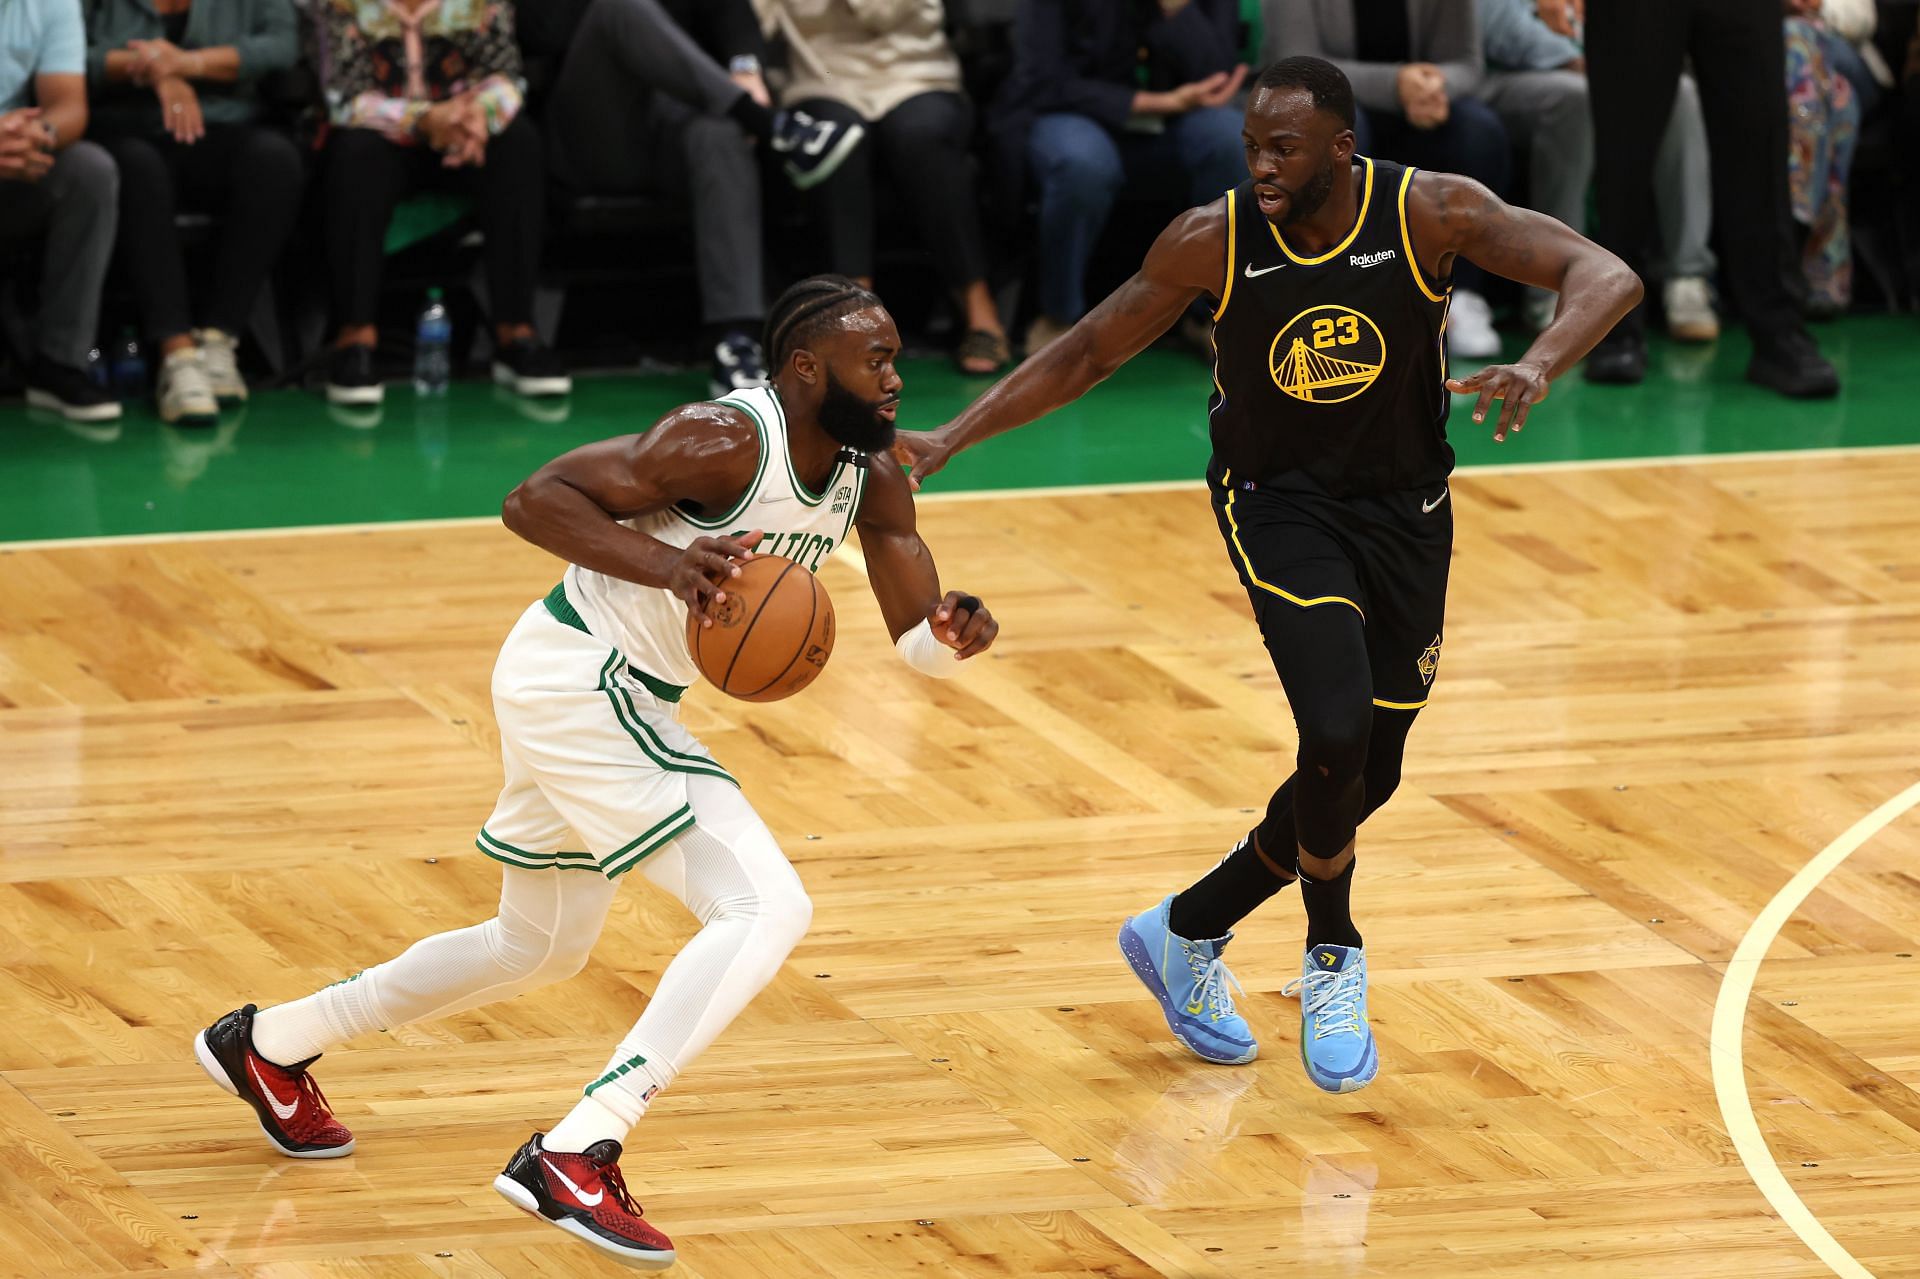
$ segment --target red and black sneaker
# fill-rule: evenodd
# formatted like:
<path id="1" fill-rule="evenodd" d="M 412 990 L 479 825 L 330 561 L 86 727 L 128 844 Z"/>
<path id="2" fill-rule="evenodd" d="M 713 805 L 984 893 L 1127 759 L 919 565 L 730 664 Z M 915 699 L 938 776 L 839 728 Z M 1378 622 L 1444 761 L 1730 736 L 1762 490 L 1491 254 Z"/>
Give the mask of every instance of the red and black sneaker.
<path id="1" fill-rule="evenodd" d="M 251 1032 L 256 1007 L 252 1003 L 224 1016 L 195 1036 L 195 1055 L 206 1073 L 222 1088 L 248 1102 L 257 1113 L 261 1129 L 273 1146 L 288 1157 L 308 1159 L 335 1158 L 351 1154 L 355 1144 L 352 1133 L 334 1118 L 321 1091 L 307 1070 L 317 1056 L 286 1068 L 263 1058 L 253 1047 Z"/>
<path id="2" fill-rule="evenodd" d="M 674 1264 L 676 1256 L 671 1240 L 644 1220 L 641 1207 L 628 1192 L 618 1166 L 623 1147 L 611 1138 L 595 1143 L 582 1153 L 547 1152 L 541 1145 L 543 1134 L 537 1133 L 518 1150 L 494 1182 L 494 1188 L 517 1207 L 555 1225 L 627 1265 L 643 1269 L 664 1269 Z"/>

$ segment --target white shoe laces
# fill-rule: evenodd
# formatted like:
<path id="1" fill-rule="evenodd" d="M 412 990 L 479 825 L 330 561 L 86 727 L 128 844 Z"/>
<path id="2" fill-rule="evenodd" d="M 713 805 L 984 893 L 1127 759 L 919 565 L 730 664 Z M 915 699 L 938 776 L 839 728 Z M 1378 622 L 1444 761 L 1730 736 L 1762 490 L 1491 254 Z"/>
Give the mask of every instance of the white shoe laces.
<path id="1" fill-rule="evenodd" d="M 1186 954 L 1191 971 L 1199 987 L 1200 999 L 1215 1021 L 1235 1016 L 1235 1005 L 1228 987 L 1244 995 L 1245 991 L 1218 955 L 1207 960 L 1197 947 L 1187 947 Z"/>
<path id="2" fill-rule="evenodd" d="M 1364 994 L 1361 968 L 1356 967 L 1342 972 L 1316 971 L 1306 974 L 1283 987 L 1282 996 L 1303 998 L 1305 1015 L 1317 1017 L 1314 1035 L 1315 1040 L 1338 1035 L 1360 1035 L 1361 1029 L 1358 1001 Z"/>

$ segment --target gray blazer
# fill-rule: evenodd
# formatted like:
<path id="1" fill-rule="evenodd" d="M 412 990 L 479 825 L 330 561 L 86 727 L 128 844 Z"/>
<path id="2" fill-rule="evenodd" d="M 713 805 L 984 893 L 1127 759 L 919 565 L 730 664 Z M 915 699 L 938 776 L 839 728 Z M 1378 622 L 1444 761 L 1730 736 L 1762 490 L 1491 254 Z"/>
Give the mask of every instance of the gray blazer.
<path id="1" fill-rule="evenodd" d="M 1357 47 L 1352 0 L 1263 0 L 1264 39 L 1261 57 L 1266 64 L 1288 56 L 1313 55 L 1335 62 L 1351 81 L 1358 104 L 1369 109 L 1397 112 L 1401 109 L 1396 84 L 1398 65 L 1357 61 L 1354 55 Z M 1444 73 L 1450 98 L 1463 97 L 1479 86 L 1485 65 L 1473 0 L 1408 0 L 1411 60 L 1434 63 Z"/>

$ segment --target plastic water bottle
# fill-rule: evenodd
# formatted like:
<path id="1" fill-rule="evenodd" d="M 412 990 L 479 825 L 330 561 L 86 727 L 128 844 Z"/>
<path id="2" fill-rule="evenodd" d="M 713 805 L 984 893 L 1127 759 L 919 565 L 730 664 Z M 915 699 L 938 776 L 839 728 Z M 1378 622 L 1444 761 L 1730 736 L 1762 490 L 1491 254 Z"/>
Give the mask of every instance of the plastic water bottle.
<path id="1" fill-rule="evenodd" d="M 417 320 L 413 382 L 416 394 L 437 396 L 445 394 L 451 375 L 451 323 L 442 298 L 442 290 L 436 287 L 428 290 L 428 302 Z"/>

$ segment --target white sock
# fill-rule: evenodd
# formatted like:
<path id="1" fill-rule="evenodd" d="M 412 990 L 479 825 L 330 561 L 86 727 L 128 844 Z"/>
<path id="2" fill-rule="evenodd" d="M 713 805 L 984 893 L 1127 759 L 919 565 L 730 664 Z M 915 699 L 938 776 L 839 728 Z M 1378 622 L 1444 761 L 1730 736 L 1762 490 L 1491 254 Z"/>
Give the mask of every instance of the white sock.
<path id="1" fill-rule="evenodd" d="M 610 1139 L 625 1144 L 634 1122 L 603 1105 L 590 1096 L 586 1096 L 541 1140 L 542 1149 L 565 1153 L 580 1153 L 599 1141 Z"/>
<path id="2" fill-rule="evenodd" d="M 358 973 L 304 998 L 257 1012 L 252 1031 L 254 1049 L 269 1061 L 286 1067 L 301 1062 L 361 1033 L 385 1028 L 372 995 L 372 986 Z"/>

